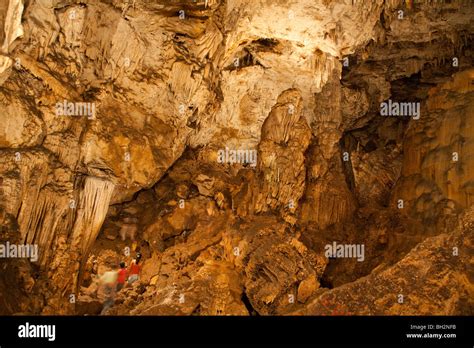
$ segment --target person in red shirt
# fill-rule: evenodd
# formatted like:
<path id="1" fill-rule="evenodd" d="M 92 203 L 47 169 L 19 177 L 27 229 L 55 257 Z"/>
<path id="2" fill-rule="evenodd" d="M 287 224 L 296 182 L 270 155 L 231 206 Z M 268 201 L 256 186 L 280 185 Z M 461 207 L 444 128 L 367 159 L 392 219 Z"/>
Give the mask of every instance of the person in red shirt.
<path id="1" fill-rule="evenodd" d="M 124 262 L 121 262 L 120 265 L 120 270 L 118 271 L 117 286 L 117 292 L 121 290 L 124 286 L 128 276 L 128 272 L 126 266 Z"/>
<path id="2" fill-rule="evenodd" d="M 141 254 L 138 253 L 136 257 L 132 262 L 129 267 L 129 273 L 128 284 L 130 285 L 132 284 L 139 279 L 139 274 L 141 270 L 141 266 L 139 263 L 141 259 Z"/>

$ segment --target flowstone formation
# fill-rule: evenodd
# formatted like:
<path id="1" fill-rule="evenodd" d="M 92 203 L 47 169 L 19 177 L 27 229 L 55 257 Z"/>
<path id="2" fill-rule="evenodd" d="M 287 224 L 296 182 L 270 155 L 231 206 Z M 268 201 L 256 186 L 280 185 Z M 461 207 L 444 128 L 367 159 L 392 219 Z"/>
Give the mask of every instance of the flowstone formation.
<path id="1" fill-rule="evenodd" d="M 248 1 L 244 0 L 81 0 L 2 0 L 0 12 L 0 314 L 165 315 L 474 315 L 474 45 L 474 5 L 471 1 L 337 0 Z M 99 277 L 123 261 L 128 265 L 138 252 L 142 255 L 140 280 L 118 292 L 113 305 L 105 311 Z"/>

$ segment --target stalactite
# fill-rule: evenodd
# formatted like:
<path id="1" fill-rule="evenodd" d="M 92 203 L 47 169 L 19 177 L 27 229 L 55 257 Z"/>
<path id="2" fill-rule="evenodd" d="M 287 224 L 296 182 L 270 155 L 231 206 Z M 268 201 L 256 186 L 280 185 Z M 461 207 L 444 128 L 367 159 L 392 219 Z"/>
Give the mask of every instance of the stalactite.
<path id="1" fill-rule="evenodd" d="M 75 224 L 74 225 L 72 237 L 72 244 L 79 249 L 83 256 L 85 258 L 90 247 L 95 240 L 104 220 L 115 185 L 109 181 L 94 177 L 87 177 L 84 183 L 84 187 L 80 193 Z"/>

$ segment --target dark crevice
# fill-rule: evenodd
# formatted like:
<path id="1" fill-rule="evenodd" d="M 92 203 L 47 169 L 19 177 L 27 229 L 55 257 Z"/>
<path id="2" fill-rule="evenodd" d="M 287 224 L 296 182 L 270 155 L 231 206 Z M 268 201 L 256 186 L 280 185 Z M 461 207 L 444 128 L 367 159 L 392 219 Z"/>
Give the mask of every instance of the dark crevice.
<path id="1" fill-rule="evenodd" d="M 340 143 L 342 162 L 342 167 L 346 182 L 351 192 L 355 192 L 354 191 L 356 187 L 354 174 L 350 155 L 351 151 L 349 141 L 353 139 L 351 139 L 345 134 L 341 137 Z"/>
<path id="2" fill-rule="evenodd" d="M 330 279 L 330 275 L 332 272 L 333 267 L 334 269 L 334 263 L 330 261 L 327 265 L 324 272 L 319 281 L 322 288 L 332 289 L 334 288 L 332 279 Z"/>
<path id="3" fill-rule="evenodd" d="M 264 48 L 272 48 L 276 47 L 279 43 L 279 41 L 275 39 L 269 38 L 262 38 L 251 42 L 258 45 Z"/>
<path id="4" fill-rule="evenodd" d="M 260 316 L 258 312 L 254 309 L 250 301 L 245 292 L 243 292 L 241 298 L 241 300 L 244 304 L 250 316 Z"/>
<path id="5" fill-rule="evenodd" d="M 192 310 L 191 316 L 200 316 L 201 314 L 201 306 L 199 303 L 193 311 Z"/>

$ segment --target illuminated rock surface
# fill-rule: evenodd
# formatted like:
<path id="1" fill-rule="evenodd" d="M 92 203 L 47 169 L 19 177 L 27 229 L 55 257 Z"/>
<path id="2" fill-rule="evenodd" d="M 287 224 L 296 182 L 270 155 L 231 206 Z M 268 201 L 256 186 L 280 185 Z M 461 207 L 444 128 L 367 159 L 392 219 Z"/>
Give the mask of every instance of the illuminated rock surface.
<path id="1" fill-rule="evenodd" d="M 0 243 L 38 244 L 38 262 L 13 258 L 1 259 L 0 314 L 100 314 L 103 295 L 98 290 L 98 275 L 142 252 L 143 268 L 140 281 L 122 290 L 108 314 L 158 315 L 473 314 L 474 97 L 474 5 L 466 0 L 444 4 L 428 1 L 409 7 L 405 1 L 296 0 L 292 1 L 201 0 L 195 1 L 161 0 L 109 1 L 4 0 L 0 5 Z M 420 103 L 420 116 L 380 116 L 381 103 L 389 100 L 400 103 Z M 363 257 L 327 258 L 326 247 L 333 244 L 365 246 Z"/>

